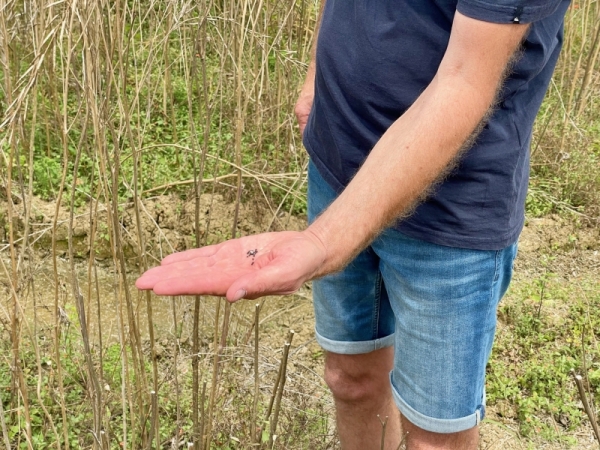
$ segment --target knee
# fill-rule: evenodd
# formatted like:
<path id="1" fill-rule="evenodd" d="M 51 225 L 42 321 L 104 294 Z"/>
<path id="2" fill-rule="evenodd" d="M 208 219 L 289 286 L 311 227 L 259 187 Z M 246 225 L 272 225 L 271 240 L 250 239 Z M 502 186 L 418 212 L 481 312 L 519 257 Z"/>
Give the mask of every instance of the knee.
<path id="1" fill-rule="evenodd" d="M 365 399 L 369 396 L 369 392 L 368 379 L 365 377 L 358 377 L 350 374 L 341 367 L 326 365 L 325 372 L 325 381 L 332 393 L 335 399 L 346 402 L 359 402 Z"/>
<path id="2" fill-rule="evenodd" d="M 389 390 L 389 380 L 388 375 L 389 371 L 382 367 L 375 367 L 364 364 L 361 360 L 363 355 L 328 355 L 326 362 L 324 377 L 326 383 L 336 400 L 351 403 L 359 402 L 375 398 Z"/>

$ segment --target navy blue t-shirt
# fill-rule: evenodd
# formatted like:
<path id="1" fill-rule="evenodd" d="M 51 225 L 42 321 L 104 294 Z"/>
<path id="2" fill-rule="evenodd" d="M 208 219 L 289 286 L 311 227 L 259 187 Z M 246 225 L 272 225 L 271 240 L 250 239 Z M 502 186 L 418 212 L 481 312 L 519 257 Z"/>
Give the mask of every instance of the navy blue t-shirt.
<path id="1" fill-rule="evenodd" d="M 326 0 L 317 46 L 314 102 L 304 135 L 304 143 L 319 172 L 334 189 L 341 192 L 350 181 L 381 136 L 395 120 L 407 110 L 433 79 L 447 47 L 454 15 L 457 10 L 466 16 L 494 23 L 531 23 L 522 54 L 502 88 L 495 111 L 473 145 L 461 158 L 457 166 L 411 216 L 396 224 L 397 229 L 409 236 L 443 245 L 486 250 L 500 249 L 515 242 L 524 224 L 524 208 L 529 172 L 529 149 L 533 123 L 550 81 L 562 43 L 564 15 L 569 2 L 562 0 L 503 0 L 492 2 L 475 0 Z"/>

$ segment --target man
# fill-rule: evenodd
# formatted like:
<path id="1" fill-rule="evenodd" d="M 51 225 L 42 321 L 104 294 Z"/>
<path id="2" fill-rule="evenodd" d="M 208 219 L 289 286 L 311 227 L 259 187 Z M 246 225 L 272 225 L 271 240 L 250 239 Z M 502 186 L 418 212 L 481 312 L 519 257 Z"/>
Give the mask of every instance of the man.
<path id="1" fill-rule="evenodd" d="M 312 161 L 309 167 L 309 226 L 305 231 L 260 234 L 170 256 L 139 279 L 137 285 L 161 295 L 194 294 L 226 295 L 229 301 L 292 292 L 313 278 L 317 340 L 327 352 L 325 378 L 334 396 L 340 440 L 344 449 L 378 448 L 382 427 L 377 417 L 388 417 L 386 448 L 397 449 L 404 430 L 408 449 L 476 449 L 478 441 L 478 425 L 485 412 L 484 375 L 495 331 L 496 307 L 510 280 L 517 239 L 523 225 L 532 124 L 550 80 L 562 40 L 562 21 L 569 2 L 558 0 L 505 0 L 493 3 L 480 0 L 397 0 L 393 1 L 329 0 L 324 5 L 317 47 L 295 111 Z"/>

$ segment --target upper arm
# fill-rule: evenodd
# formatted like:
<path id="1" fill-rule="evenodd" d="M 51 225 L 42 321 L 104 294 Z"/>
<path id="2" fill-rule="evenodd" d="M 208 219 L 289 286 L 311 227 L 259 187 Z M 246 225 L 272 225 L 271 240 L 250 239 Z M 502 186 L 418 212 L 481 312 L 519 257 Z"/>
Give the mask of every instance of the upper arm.
<path id="1" fill-rule="evenodd" d="M 455 15 L 448 46 L 436 76 L 439 80 L 448 77 L 454 80 L 458 76 L 460 80 L 472 86 L 476 91 L 484 97 L 494 96 L 506 70 L 519 47 L 527 32 L 528 25 L 515 23 L 505 24 L 487 22 L 468 17 L 457 11 Z"/>

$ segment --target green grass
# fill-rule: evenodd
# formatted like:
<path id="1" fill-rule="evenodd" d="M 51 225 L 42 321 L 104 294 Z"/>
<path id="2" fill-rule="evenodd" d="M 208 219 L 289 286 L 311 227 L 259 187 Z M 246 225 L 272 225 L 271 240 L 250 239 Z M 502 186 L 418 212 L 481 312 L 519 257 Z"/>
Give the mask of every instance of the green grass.
<path id="1" fill-rule="evenodd" d="M 526 436 L 540 435 L 548 441 L 562 440 L 573 443 L 568 435 L 588 420 L 582 408 L 571 370 L 583 376 L 596 404 L 600 404 L 600 348 L 597 343 L 600 333 L 600 282 L 593 275 L 567 280 L 550 272 L 537 279 L 515 282 L 508 296 L 500 306 L 499 313 L 501 325 L 488 369 L 487 394 L 489 403 L 493 405 L 507 399 L 514 409 L 513 413 L 518 420 L 522 434 Z"/>

